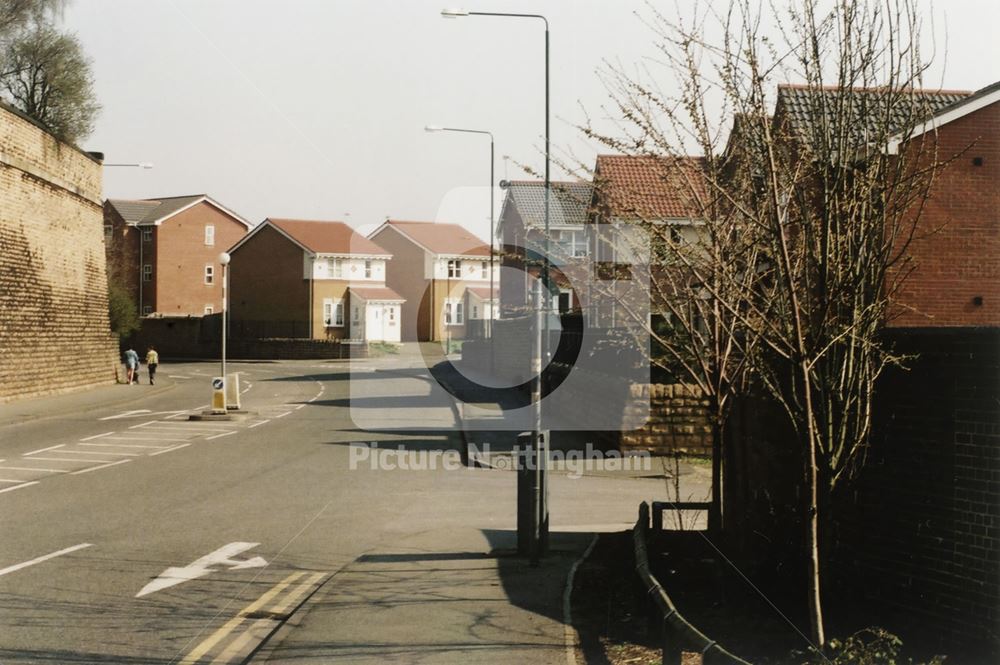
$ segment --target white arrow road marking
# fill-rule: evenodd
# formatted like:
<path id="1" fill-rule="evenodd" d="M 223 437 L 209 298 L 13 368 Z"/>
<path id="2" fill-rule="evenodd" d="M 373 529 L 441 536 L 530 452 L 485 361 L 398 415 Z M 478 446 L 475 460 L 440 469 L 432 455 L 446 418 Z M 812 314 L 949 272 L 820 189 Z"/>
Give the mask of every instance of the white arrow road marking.
<path id="1" fill-rule="evenodd" d="M 257 567 L 263 567 L 269 564 L 260 556 L 242 560 L 237 560 L 232 557 L 259 545 L 259 543 L 235 542 L 226 545 L 184 567 L 169 567 L 155 579 L 144 587 L 135 597 L 141 597 L 187 581 L 199 578 L 213 572 L 213 566 L 228 566 L 230 570 L 238 570 Z"/>
<path id="2" fill-rule="evenodd" d="M 0 576 L 2 576 L 16 571 L 45 561 L 63 555 L 92 546 L 90 543 L 83 543 L 54 552 L 25 562 L 0 569 Z"/>

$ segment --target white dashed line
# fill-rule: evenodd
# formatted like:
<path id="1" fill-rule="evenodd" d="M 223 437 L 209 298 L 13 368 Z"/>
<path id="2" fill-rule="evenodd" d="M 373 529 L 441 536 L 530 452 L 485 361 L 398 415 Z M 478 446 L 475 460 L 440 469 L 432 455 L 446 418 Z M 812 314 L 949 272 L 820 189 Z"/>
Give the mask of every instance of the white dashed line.
<path id="1" fill-rule="evenodd" d="M 102 450 L 98 451 L 89 451 L 85 450 L 81 451 L 68 450 L 64 450 L 59 453 L 62 454 L 91 455 L 105 455 L 128 456 L 138 456 L 142 453 L 114 451 L 106 451 Z M 80 458 L 85 460 L 90 458 Z M 88 444 L 80 444 L 84 446 Z"/>
<path id="2" fill-rule="evenodd" d="M 37 472 L 60 473 L 66 473 L 66 470 L 44 468 L 24 467 L 20 467 L 0 466 L 0 469 L 7 470 L 19 470 Z"/>
<path id="3" fill-rule="evenodd" d="M 71 475 L 78 475 L 122 464 L 131 462 L 133 460 L 125 459 L 97 466 L 88 468 L 81 470 L 72 472 Z"/>
<path id="4" fill-rule="evenodd" d="M 148 422 L 128 427 L 130 428 L 128 429 L 134 429 L 143 427 L 154 424 L 160 422 L 156 420 L 152 421 L 148 421 Z"/>
<path id="5" fill-rule="evenodd" d="M 115 433 L 113 430 L 112 432 L 108 432 L 101 434 L 95 435 L 81 439 L 79 440 L 83 442 L 103 437 L 108 436 Z"/>
<path id="6" fill-rule="evenodd" d="M 115 460 L 86 459 L 86 460 L 78 458 L 62 458 L 40 457 L 32 457 L 31 460 L 48 461 L 80 462 L 82 461 L 102 463 L 100 462 L 111 462 Z"/>
<path id="7" fill-rule="evenodd" d="M 0 489 L 0 493 L 12 491 L 26 487 L 37 485 L 40 481 L 31 481 L 27 482 L 8 488 Z"/>
<path id="8" fill-rule="evenodd" d="M 130 436 L 124 437 L 111 437 L 104 439 L 107 441 L 152 441 L 175 442 L 180 442 L 188 440 L 184 438 L 154 437 Z"/>
<path id="9" fill-rule="evenodd" d="M 295 410 L 299 410 L 305 407 L 307 405 L 305 404 L 301 404 L 297 406 L 296 405 Z"/>
<path id="10" fill-rule="evenodd" d="M 36 558 L 28 561 L 0 569 L 0 576 L 2 576 L 16 571 L 45 561 L 66 554 L 92 546 L 89 542 L 77 545 L 42 556 Z"/>
<path id="11" fill-rule="evenodd" d="M 43 452 L 44 452 L 60 448 L 67 444 L 60 444 L 58 445 L 52 446 L 45 448 L 40 449 L 29 452 L 23 454 L 23 456 L 28 456 Z"/>
<path id="12" fill-rule="evenodd" d="M 160 449 L 166 448 L 170 446 L 158 446 L 139 444 L 110 444 L 88 443 L 83 443 L 79 445 L 87 446 L 104 447 L 122 448 L 120 447 L 129 448 Z"/>
<path id="13" fill-rule="evenodd" d="M 237 433 L 234 431 L 228 431 L 230 432 L 226 432 L 218 434 L 208 437 L 206 437 L 206 440 L 211 440 L 235 434 Z"/>
<path id="14" fill-rule="evenodd" d="M 267 419 L 250 425 L 249 424 L 248 428 L 254 428 L 267 423 L 271 420 Z"/>
<path id="15" fill-rule="evenodd" d="M 283 417 L 291 414 L 293 412 L 289 411 L 287 411 L 280 414 L 275 415 L 274 417 L 275 419 Z"/>
<path id="16" fill-rule="evenodd" d="M 180 445 L 169 448 L 152 453 L 150 452 L 148 456 L 155 456 L 163 454 L 186 447 L 192 445 L 189 443 L 185 443 Z"/>

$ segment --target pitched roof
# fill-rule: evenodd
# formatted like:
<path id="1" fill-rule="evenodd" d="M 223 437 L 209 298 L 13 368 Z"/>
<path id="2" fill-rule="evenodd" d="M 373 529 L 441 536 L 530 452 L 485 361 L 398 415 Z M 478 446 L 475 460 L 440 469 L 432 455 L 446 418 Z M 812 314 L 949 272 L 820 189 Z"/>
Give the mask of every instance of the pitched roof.
<path id="1" fill-rule="evenodd" d="M 886 88 L 855 88 L 823 87 L 783 84 L 778 86 L 775 117 L 787 120 L 791 132 L 809 146 L 820 136 L 829 136 L 830 125 L 841 124 L 851 133 L 847 140 L 859 147 L 874 141 L 887 140 L 891 133 L 903 131 L 970 96 L 970 91 L 936 90 L 918 89 L 888 93 Z"/>
<path id="2" fill-rule="evenodd" d="M 1000 101 L 1000 80 L 935 111 L 933 116 L 913 129 L 910 138 L 918 136 L 926 132 L 956 120 L 979 109 Z M 889 142 L 889 152 L 895 152 L 904 136 L 901 134 L 893 137 Z"/>
<path id="3" fill-rule="evenodd" d="M 343 222 L 337 221 L 303 220 L 267 218 L 258 228 L 268 225 L 275 228 L 308 251 L 317 254 L 349 254 L 390 257 L 391 254 Z"/>
<path id="4" fill-rule="evenodd" d="M 415 243 L 431 253 L 439 255 L 483 256 L 489 257 L 489 247 L 479 238 L 463 227 L 457 224 L 447 223 L 388 220 L 368 237 L 373 238 L 385 228 L 390 227 L 395 229 Z"/>
<path id="5" fill-rule="evenodd" d="M 593 188 L 591 182 L 551 182 L 549 209 L 549 226 L 580 225 L 586 224 Z M 500 217 L 503 218 L 508 205 L 514 205 L 526 227 L 544 228 L 544 208 L 545 194 L 544 181 L 511 181 L 507 187 L 507 191 Z"/>
<path id="6" fill-rule="evenodd" d="M 704 159 L 696 157 L 664 157 L 645 155 L 598 155 L 595 168 L 595 180 L 602 207 L 611 216 L 637 218 L 650 220 L 671 219 L 698 219 L 706 197 L 706 185 L 704 177 Z"/>
<path id="7" fill-rule="evenodd" d="M 491 288 L 488 286 L 467 286 L 466 290 L 474 295 L 481 300 L 497 300 L 499 289 L 494 288 L 492 298 L 491 295 Z"/>
<path id="8" fill-rule="evenodd" d="M 114 208 L 126 223 L 144 226 L 151 225 L 158 225 L 167 219 L 201 201 L 205 201 L 229 215 L 248 228 L 252 227 L 247 221 L 237 214 L 218 203 L 205 194 L 191 195 L 137 200 L 115 199 L 109 199 L 108 203 Z"/>
<path id="9" fill-rule="evenodd" d="M 405 302 L 405 299 L 393 290 L 387 287 L 362 287 L 350 286 L 349 291 L 367 301 L 394 301 Z"/>

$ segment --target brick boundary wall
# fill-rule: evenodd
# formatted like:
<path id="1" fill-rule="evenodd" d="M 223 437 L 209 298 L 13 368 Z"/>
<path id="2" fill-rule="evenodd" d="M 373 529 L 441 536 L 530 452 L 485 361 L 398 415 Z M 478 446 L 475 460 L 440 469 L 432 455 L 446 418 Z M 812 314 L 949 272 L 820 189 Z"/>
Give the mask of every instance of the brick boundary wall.
<path id="1" fill-rule="evenodd" d="M 888 334 L 900 352 L 917 356 L 908 363 L 909 370 L 890 370 L 878 386 L 871 451 L 862 475 L 845 538 L 844 572 L 864 591 L 864 601 L 881 607 L 898 622 L 895 628 L 955 656 L 967 651 L 976 662 L 988 654 L 991 663 L 1000 661 L 1000 328 L 953 328 L 949 329 L 895 329 Z"/>
<path id="2" fill-rule="evenodd" d="M 102 167 L 100 161 L 70 145 L 57 140 L 34 121 L 0 103 L 0 402 L 40 395 L 66 392 L 114 382 L 118 365 L 117 348 L 109 327 L 102 207 Z"/>

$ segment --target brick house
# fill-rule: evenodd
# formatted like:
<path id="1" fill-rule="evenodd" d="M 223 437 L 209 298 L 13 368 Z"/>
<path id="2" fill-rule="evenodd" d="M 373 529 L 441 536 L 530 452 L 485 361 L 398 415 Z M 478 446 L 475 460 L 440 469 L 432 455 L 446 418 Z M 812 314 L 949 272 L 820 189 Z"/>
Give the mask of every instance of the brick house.
<path id="1" fill-rule="evenodd" d="M 393 258 L 388 267 L 386 285 L 406 298 L 402 313 L 403 341 L 436 341 L 465 338 L 473 313 L 480 319 L 488 319 L 496 311 L 490 302 L 490 248 L 465 228 L 456 224 L 387 220 L 367 237 L 390 252 Z"/>
<path id="2" fill-rule="evenodd" d="M 342 222 L 295 220 L 268 218 L 230 249 L 231 329 L 233 335 L 252 338 L 285 337 L 320 339 L 354 339 L 370 341 L 400 342 L 400 309 L 405 299 L 386 286 L 386 265 L 392 255 Z"/>
<path id="3" fill-rule="evenodd" d="M 506 191 L 497 225 L 497 234 L 501 245 L 500 297 L 502 316 L 507 317 L 527 311 L 530 300 L 530 277 L 537 277 L 541 274 L 545 240 L 544 181 L 505 181 L 500 184 Z M 575 294 L 566 272 L 572 272 L 573 264 L 586 263 L 590 253 L 587 229 L 587 216 L 592 194 L 591 184 L 587 182 L 551 182 L 549 209 L 549 241 L 550 275 L 559 291 L 559 295 L 553 294 L 552 308 L 562 313 L 580 308 L 580 294 Z"/>
<path id="4" fill-rule="evenodd" d="M 237 214 L 206 195 L 197 195 L 138 200 L 108 199 L 104 205 L 105 248 L 109 280 L 124 286 L 132 296 L 140 315 L 165 317 L 182 316 L 199 316 L 221 311 L 223 295 L 217 255 L 249 232 L 250 224 Z"/>

